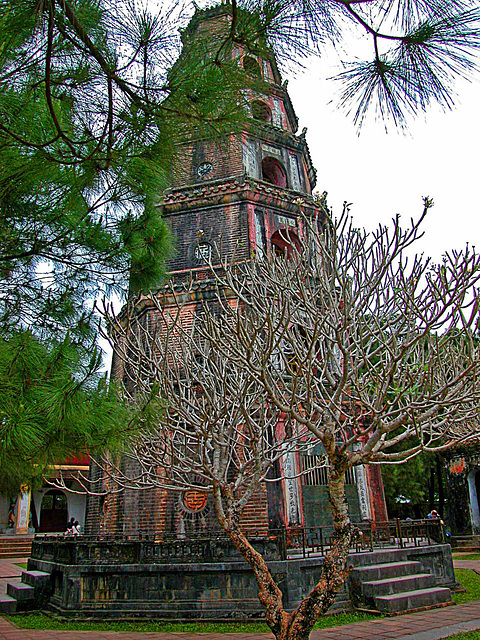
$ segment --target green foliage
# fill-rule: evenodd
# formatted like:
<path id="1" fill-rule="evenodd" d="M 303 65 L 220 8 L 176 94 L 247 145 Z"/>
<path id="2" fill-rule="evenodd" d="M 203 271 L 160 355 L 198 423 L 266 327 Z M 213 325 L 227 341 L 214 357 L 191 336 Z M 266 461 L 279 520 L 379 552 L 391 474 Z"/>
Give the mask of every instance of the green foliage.
<path id="1" fill-rule="evenodd" d="M 167 71 L 179 50 L 178 25 L 185 21 L 181 11 L 174 7 L 158 16 L 127 3 L 114 8 L 106 1 L 81 0 L 74 2 L 11 0 L 0 4 L 1 39 L 0 44 L 0 330 L 5 337 L 20 324 L 45 337 L 54 333 L 64 335 L 67 329 L 79 339 L 92 332 L 91 315 L 85 312 L 85 301 L 94 299 L 100 292 L 137 292 L 158 286 L 164 274 L 164 261 L 171 251 L 171 241 L 158 212 L 158 200 L 169 182 L 178 144 L 199 128 L 214 127 L 216 136 L 243 112 L 238 104 L 239 74 L 232 78 L 229 72 L 204 56 L 205 50 L 192 46 L 178 73 L 167 76 Z"/>
<path id="2" fill-rule="evenodd" d="M 100 355 L 95 345 L 97 322 L 92 303 L 101 294 L 133 294 L 159 286 L 163 278 L 165 261 L 172 251 L 172 241 L 159 213 L 158 201 L 169 182 L 179 143 L 193 133 L 214 126 L 216 136 L 243 111 L 238 104 L 239 74 L 225 86 L 228 74 L 194 46 L 182 62 L 181 73 L 167 77 L 167 71 L 180 50 L 178 28 L 186 17 L 175 5 L 157 16 L 129 2 L 114 6 L 106 0 L 76 0 L 59 3 L 52 0 L 7 0 L 0 5 L 0 335 L 1 415 L 0 490 L 18 492 L 18 482 L 36 483 L 49 465 L 72 454 L 113 447 L 125 437 L 124 429 L 153 418 L 158 406 L 147 399 L 134 410 L 123 406 L 116 391 L 99 378 Z"/>
<path id="3" fill-rule="evenodd" d="M 469 78 L 478 68 L 476 60 L 480 43 L 480 9 L 477 2 L 466 0 L 435 0 L 431 2 L 412 0 L 397 0 L 392 2 L 347 3 L 346 10 L 353 19 L 362 21 L 374 44 L 374 56 L 372 61 L 351 63 L 339 77 L 343 85 L 341 103 L 354 116 L 354 120 L 360 127 L 372 106 L 386 119 L 391 119 L 396 126 L 404 126 L 408 116 L 426 110 L 430 104 L 437 103 L 446 108 L 451 108 L 454 103 L 453 77 Z M 382 17 L 371 13 L 372 6 L 383 13 Z"/>
<path id="4" fill-rule="evenodd" d="M 399 505 L 398 500 L 402 496 L 410 501 L 405 507 L 408 517 L 415 518 L 415 507 L 428 503 L 428 485 L 427 481 L 429 476 L 432 456 L 423 455 L 416 457 L 401 465 L 382 465 L 382 476 L 384 484 L 385 495 L 390 514 Z M 422 517 L 426 517 L 426 512 Z"/>
<path id="5" fill-rule="evenodd" d="M 124 403 L 113 385 L 107 385 L 104 377 L 97 374 L 101 361 L 99 351 L 94 351 L 88 363 L 68 338 L 61 343 L 42 344 L 27 331 L 21 331 L 0 342 L 0 492 L 16 494 L 21 482 L 34 487 L 41 479 L 50 465 L 64 461 L 67 457 L 84 453 L 97 453 L 106 449 L 117 450 L 128 444 L 139 423 L 147 421 L 147 414 L 153 418 L 156 405 L 149 403 L 148 410 L 130 407 Z"/>

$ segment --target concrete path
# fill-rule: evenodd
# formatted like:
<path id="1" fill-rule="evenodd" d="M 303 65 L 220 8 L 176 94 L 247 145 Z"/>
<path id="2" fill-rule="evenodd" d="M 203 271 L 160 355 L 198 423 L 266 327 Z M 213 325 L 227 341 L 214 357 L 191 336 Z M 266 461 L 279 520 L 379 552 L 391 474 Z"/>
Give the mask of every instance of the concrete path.
<path id="1" fill-rule="evenodd" d="M 328 629 L 312 631 L 311 640 L 437 640 L 468 631 L 480 629 L 480 600 L 470 603 L 422 612 L 358 623 Z M 0 618 L 0 640 L 273 640 L 273 635 L 269 633 L 246 634 L 242 633 L 220 634 L 209 633 L 197 634 L 177 632 L 173 633 L 141 632 L 137 633 L 127 632 L 56 631 L 48 630 L 44 631 L 19 629 L 7 620 Z M 22 569 L 15 564 L 25 560 L 16 559 L 0 560 L 0 586 L 13 576 L 20 576 Z M 466 561 L 456 558 L 454 563 L 457 568 L 469 568 L 480 571 L 480 561 Z"/>

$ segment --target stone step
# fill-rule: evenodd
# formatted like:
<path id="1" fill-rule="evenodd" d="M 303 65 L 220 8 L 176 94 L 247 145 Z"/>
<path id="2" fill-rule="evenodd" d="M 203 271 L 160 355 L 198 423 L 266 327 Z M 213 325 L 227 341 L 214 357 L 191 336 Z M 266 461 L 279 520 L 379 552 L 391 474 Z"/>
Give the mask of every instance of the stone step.
<path id="1" fill-rule="evenodd" d="M 377 596 L 389 595 L 412 591 L 427 589 L 435 586 L 435 579 L 433 575 L 429 574 L 416 574 L 366 582 L 361 585 L 362 592 L 365 598 L 373 598 Z"/>
<path id="2" fill-rule="evenodd" d="M 403 562 L 399 562 L 385 563 L 374 565 L 355 567 L 351 575 L 355 581 L 368 582 L 379 580 L 389 579 L 397 577 L 413 575 L 421 573 L 421 563 L 414 561 L 405 561 Z"/>
<path id="3" fill-rule="evenodd" d="M 438 587 L 432 588 L 409 591 L 390 595 L 376 596 L 374 600 L 376 608 L 380 611 L 389 613 L 393 613 L 437 605 L 444 603 L 451 602 L 451 596 L 450 589 Z"/>
<path id="4" fill-rule="evenodd" d="M 50 585 L 50 575 L 49 573 L 37 570 L 32 570 L 28 571 L 22 571 L 22 583 L 29 585 L 35 588 L 46 586 Z"/>
<path id="5" fill-rule="evenodd" d="M 32 545 L 30 544 L 32 543 L 23 543 L 23 542 L 19 544 L 8 544 L 0 545 L 0 552 L 3 553 L 9 551 L 15 551 L 19 549 L 23 550 L 24 549 L 30 549 Z"/>
<path id="6" fill-rule="evenodd" d="M 35 591 L 33 587 L 27 584 L 20 582 L 7 582 L 7 594 L 17 600 L 17 602 L 21 602 L 34 599 Z"/>
<path id="7" fill-rule="evenodd" d="M 16 599 L 6 594 L 0 594 L 0 613 L 14 613 L 17 607 L 17 603 Z"/>
<path id="8" fill-rule="evenodd" d="M 6 547 L 10 547 L 18 545 L 32 545 L 33 538 L 22 537 L 18 538 L 10 537 L 12 538 L 0 538 L 0 550 Z"/>
<path id="9" fill-rule="evenodd" d="M 451 541 L 453 546 L 458 549 L 464 549 L 465 547 L 470 548 L 480 548 L 480 536 L 469 536 L 461 537 L 453 536 Z"/>

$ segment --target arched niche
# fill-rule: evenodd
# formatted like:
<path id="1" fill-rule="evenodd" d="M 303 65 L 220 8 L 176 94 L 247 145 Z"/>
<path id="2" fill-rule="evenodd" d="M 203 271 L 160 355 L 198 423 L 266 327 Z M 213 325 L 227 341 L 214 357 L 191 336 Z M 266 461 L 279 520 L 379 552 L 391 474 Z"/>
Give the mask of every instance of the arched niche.
<path id="1" fill-rule="evenodd" d="M 271 243 L 273 252 L 280 257 L 286 257 L 290 260 L 295 254 L 298 255 L 301 251 L 301 244 L 300 240 L 295 232 L 289 229 L 281 229 L 274 232 L 271 237 Z"/>
<path id="2" fill-rule="evenodd" d="M 262 180 L 283 188 L 287 188 L 288 187 L 286 171 L 282 164 L 274 158 L 270 157 L 267 157 L 262 160 Z"/>
<path id="3" fill-rule="evenodd" d="M 254 120 L 255 119 L 263 122 L 270 123 L 272 122 L 272 112 L 268 104 L 260 100 L 254 100 L 251 104 L 251 109 Z"/>
<path id="4" fill-rule="evenodd" d="M 260 66 L 258 62 L 254 57 L 250 56 L 245 56 L 243 60 L 243 67 L 246 72 L 250 75 L 260 77 L 261 75 L 261 71 Z"/>

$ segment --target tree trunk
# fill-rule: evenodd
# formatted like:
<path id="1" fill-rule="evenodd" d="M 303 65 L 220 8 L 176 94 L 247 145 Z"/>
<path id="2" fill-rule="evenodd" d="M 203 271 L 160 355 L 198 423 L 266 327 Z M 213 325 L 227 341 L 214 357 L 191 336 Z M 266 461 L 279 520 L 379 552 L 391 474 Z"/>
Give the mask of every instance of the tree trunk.
<path id="1" fill-rule="evenodd" d="M 272 575 L 265 560 L 253 547 L 248 540 L 245 534 L 241 531 L 239 523 L 240 515 L 233 507 L 235 503 L 234 496 L 230 486 L 214 487 L 214 502 L 219 524 L 226 533 L 234 545 L 252 568 L 259 588 L 258 598 L 266 610 L 266 622 L 274 634 L 277 640 L 290 640 L 286 633 L 290 625 L 292 614 L 286 612 L 283 606 L 283 595 Z"/>
<path id="2" fill-rule="evenodd" d="M 329 500 L 332 512 L 335 531 L 330 551 L 325 555 L 320 579 L 308 596 L 304 599 L 293 613 L 293 619 L 286 640 L 308 640 L 310 634 L 317 619 L 328 611 L 345 582 L 351 569 L 347 567 L 347 559 L 352 547 L 359 535 L 358 529 L 350 522 L 348 505 L 345 493 L 345 465 L 341 464 L 337 470 L 333 466 L 329 472 L 328 488 Z"/>
<path id="3" fill-rule="evenodd" d="M 235 546 L 253 569 L 259 588 L 259 599 L 266 609 L 266 621 L 275 636 L 276 640 L 308 640 L 315 623 L 320 616 L 328 611 L 345 582 L 350 570 L 346 565 L 349 552 L 359 535 L 358 529 L 350 522 L 348 505 L 345 494 L 345 468 L 343 464 L 339 470 L 330 470 L 328 486 L 329 498 L 332 511 L 335 530 L 330 551 L 325 555 L 320 579 L 307 597 L 301 602 L 293 613 L 288 613 L 283 606 L 281 591 L 272 576 L 265 560 L 252 546 L 234 518 L 228 518 L 218 504 L 216 505 L 220 523 Z"/>
<path id="4" fill-rule="evenodd" d="M 283 595 L 270 572 L 266 562 L 263 558 L 253 547 L 248 540 L 244 533 L 238 530 L 227 530 L 227 534 L 235 546 L 253 569 L 259 588 L 259 592 L 258 596 L 260 601 L 266 608 L 266 621 L 275 636 L 277 640 L 290 640 L 290 636 L 288 632 L 291 622 L 292 615 L 284 610 L 282 601 Z M 306 635 L 305 640 L 309 637 Z"/>

